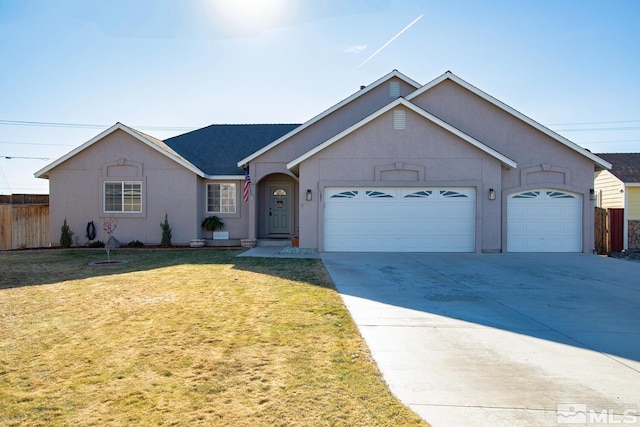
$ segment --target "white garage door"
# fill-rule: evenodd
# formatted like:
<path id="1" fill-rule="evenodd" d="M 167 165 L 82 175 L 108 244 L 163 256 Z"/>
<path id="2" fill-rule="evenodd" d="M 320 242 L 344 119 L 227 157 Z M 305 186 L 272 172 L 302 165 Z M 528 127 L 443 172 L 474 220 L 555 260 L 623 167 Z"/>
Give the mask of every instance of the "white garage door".
<path id="1" fill-rule="evenodd" d="M 519 193 L 509 196 L 507 203 L 507 251 L 512 252 L 582 252 L 582 197 L 577 194 L 547 189 L 540 189 Z"/>
<path id="2" fill-rule="evenodd" d="M 475 188 L 398 188 L 343 187 L 325 189 L 324 225 L 325 251 L 404 252 L 473 252 L 475 248 Z"/>

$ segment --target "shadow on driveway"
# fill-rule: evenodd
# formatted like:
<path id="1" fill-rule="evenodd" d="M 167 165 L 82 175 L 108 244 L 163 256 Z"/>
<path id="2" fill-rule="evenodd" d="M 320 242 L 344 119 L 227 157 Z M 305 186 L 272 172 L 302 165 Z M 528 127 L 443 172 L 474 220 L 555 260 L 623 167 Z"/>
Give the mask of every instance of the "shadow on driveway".
<path id="1" fill-rule="evenodd" d="M 527 425 L 556 425 L 557 405 L 574 402 L 623 416 L 627 405 L 640 405 L 640 264 L 585 254 L 360 254 L 325 253 L 322 259 L 394 394 L 435 425 L 465 413 L 467 425 L 485 425 L 479 420 L 493 420 L 494 424 Z"/>

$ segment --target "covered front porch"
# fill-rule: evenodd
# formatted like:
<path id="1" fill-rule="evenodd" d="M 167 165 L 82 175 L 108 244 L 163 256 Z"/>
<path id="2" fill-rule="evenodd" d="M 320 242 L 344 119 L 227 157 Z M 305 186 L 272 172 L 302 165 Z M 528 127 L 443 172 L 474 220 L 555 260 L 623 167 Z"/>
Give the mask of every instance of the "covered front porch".
<path id="1" fill-rule="evenodd" d="M 297 179 L 293 176 L 283 173 L 272 173 L 261 178 L 255 184 L 251 184 L 249 192 L 249 233 L 248 240 L 253 240 L 259 245 L 287 246 L 292 244 L 292 239 L 298 236 L 299 222 L 298 196 L 299 190 Z"/>

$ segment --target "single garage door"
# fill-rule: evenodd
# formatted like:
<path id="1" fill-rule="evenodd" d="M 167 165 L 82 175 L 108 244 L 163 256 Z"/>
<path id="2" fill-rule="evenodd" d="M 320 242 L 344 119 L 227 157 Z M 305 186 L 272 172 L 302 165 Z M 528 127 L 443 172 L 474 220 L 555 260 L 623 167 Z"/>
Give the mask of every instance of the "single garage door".
<path id="1" fill-rule="evenodd" d="M 540 189 L 514 194 L 508 197 L 507 206 L 507 251 L 512 252 L 582 252 L 582 195 L 548 189 Z"/>
<path id="2" fill-rule="evenodd" d="M 326 251 L 399 252 L 473 252 L 475 248 L 475 188 L 436 188 L 352 187 L 328 187 L 324 193 L 324 242 Z"/>

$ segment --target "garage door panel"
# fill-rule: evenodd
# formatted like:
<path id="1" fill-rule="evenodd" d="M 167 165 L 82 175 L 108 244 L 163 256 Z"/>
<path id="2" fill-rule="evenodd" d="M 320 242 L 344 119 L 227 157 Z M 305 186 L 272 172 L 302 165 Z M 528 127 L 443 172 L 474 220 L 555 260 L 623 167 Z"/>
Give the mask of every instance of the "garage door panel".
<path id="1" fill-rule="evenodd" d="M 507 203 L 507 251 L 512 252 L 582 252 L 582 197 L 577 194 L 546 189 L 539 189 L 516 194 L 509 197 Z"/>
<path id="2" fill-rule="evenodd" d="M 325 188 L 325 251 L 443 251 L 472 252 L 475 248 L 474 238 L 475 228 L 475 190 L 471 188 L 396 188 L 383 187 L 379 188 Z"/>

